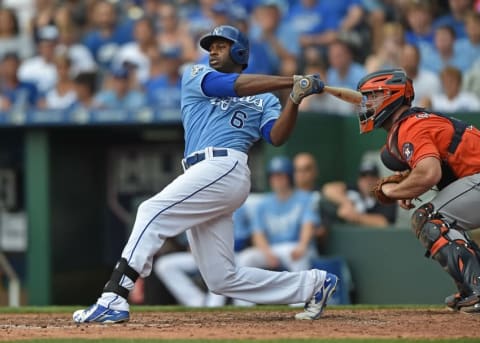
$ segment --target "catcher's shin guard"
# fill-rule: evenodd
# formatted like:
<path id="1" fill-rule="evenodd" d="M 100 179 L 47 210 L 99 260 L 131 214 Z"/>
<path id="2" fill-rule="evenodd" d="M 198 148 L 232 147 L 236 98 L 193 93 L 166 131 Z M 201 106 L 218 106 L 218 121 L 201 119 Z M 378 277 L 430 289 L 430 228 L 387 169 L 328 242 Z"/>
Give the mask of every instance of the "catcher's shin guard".
<path id="1" fill-rule="evenodd" d="M 102 292 L 111 292 L 121 296 L 127 300 L 129 294 L 129 290 L 121 285 L 121 283 L 123 280 L 124 276 L 128 277 L 134 284 L 139 275 L 134 269 L 129 266 L 126 259 L 122 257 L 116 265 L 111 275 L 110 280 L 106 284 Z"/>
<path id="2" fill-rule="evenodd" d="M 462 297 L 469 297 L 474 296 L 470 302 L 480 302 L 480 263 L 477 254 L 463 234 L 456 230 L 451 230 L 449 224 L 433 213 L 433 205 L 429 203 L 418 208 L 412 216 L 412 227 L 417 237 L 427 250 L 426 256 L 435 259 L 452 277 L 455 281 L 461 293 Z M 461 307 L 461 301 L 456 305 Z"/>

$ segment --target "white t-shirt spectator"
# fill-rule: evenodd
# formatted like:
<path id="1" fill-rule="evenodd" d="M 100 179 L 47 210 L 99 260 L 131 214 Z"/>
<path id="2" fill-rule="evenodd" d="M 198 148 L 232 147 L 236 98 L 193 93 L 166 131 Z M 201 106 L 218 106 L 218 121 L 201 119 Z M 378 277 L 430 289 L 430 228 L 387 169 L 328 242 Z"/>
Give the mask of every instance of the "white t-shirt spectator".
<path id="1" fill-rule="evenodd" d="M 34 83 L 37 87 L 40 93 L 45 93 L 54 87 L 56 83 L 57 79 L 57 73 L 55 65 L 52 63 L 47 63 L 43 58 L 39 56 L 35 56 L 22 62 L 18 71 L 18 78 L 22 81 Z"/>
<path id="2" fill-rule="evenodd" d="M 442 93 L 442 89 L 440 80 L 438 76 L 434 73 L 430 71 L 422 69 L 419 69 L 416 78 L 412 79 L 415 92 L 415 96 L 412 105 L 417 106 L 421 105 L 422 99 L 430 99 L 435 96 Z"/>
<path id="3" fill-rule="evenodd" d="M 60 95 L 55 87 L 45 94 L 45 105 L 46 109 L 59 110 L 66 109 L 70 107 L 77 99 L 76 94 L 73 90 L 69 91 L 64 94 Z"/>
<path id="4" fill-rule="evenodd" d="M 150 71 L 150 62 L 149 57 L 142 52 L 139 48 L 138 43 L 132 42 L 121 46 L 115 55 L 113 59 L 113 68 L 123 68 L 125 63 L 128 62 L 136 65 L 137 69 L 137 78 L 140 83 L 144 83 L 148 80 Z"/>
<path id="5" fill-rule="evenodd" d="M 439 94 L 432 96 L 431 100 L 432 104 L 432 110 L 449 113 L 460 112 L 471 112 L 480 111 L 480 102 L 474 94 L 462 91 L 454 99 L 450 99 L 444 94 Z"/>

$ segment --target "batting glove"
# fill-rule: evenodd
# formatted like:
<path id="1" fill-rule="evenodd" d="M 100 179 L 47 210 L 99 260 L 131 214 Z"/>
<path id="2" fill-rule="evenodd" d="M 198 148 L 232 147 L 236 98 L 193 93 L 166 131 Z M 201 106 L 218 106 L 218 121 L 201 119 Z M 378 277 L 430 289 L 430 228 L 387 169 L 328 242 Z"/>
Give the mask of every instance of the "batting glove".
<path id="1" fill-rule="evenodd" d="M 302 100 L 303 98 L 312 94 L 317 94 L 322 93 L 324 86 L 324 82 L 320 78 L 319 74 L 315 74 L 311 75 L 294 75 L 293 78 L 294 82 L 292 90 L 290 94 L 290 97 L 293 102 L 298 105 Z"/>

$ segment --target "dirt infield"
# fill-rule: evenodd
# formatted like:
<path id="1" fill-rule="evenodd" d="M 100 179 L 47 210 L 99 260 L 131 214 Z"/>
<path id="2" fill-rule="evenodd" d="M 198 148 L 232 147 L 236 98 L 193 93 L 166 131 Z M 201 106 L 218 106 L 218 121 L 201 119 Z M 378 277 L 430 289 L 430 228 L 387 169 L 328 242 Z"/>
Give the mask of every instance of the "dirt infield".
<path id="1" fill-rule="evenodd" d="M 313 322 L 295 321 L 293 317 L 295 310 L 277 311 L 273 310 L 263 311 L 256 309 L 249 311 L 228 310 L 198 312 L 134 312 L 129 323 L 113 325 L 88 324 L 76 325 L 71 320 L 71 315 L 67 313 L 15 314 L 0 314 L 0 341 L 41 338 L 148 338 L 165 339 L 170 338 L 195 339 L 268 339 L 291 338 L 416 338 L 420 339 L 453 338 L 480 338 L 480 315 L 468 315 L 441 309 L 384 309 L 374 310 L 328 309 L 322 319 Z"/>

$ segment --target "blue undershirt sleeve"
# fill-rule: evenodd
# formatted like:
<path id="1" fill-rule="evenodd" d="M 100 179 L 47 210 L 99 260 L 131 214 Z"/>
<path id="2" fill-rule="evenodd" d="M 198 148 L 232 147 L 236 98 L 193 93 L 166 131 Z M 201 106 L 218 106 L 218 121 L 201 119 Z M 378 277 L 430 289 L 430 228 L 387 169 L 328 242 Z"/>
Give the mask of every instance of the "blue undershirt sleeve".
<path id="1" fill-rule="evenodd" d="M 272 119 L 265 124 L 264 125 L 261 130 L 262 137 L 270 144 L 272 144 L 271 138 L 270 135 L 271 130 L 276 121 L 276 119 Z"/>
<path id="2" fill-rule="evenodd" d="M 236 80 L 240 75 L 237 73 L 223 73 L 212 71 L 205 75 L 202 81 L 201 87 L 204 94 L 210 97 L 239 97 L 235 91 L 234 86 Z"/>

